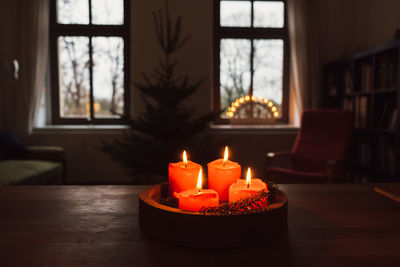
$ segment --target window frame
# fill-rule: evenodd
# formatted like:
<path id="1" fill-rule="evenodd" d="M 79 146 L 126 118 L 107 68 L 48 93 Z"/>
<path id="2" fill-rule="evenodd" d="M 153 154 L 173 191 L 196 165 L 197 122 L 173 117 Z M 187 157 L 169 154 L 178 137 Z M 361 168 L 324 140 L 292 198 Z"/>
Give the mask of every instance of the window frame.
<path id="1" fill-rule="evenodd" d="M 244 1 L 251 2 L 251 27 L 224 27 L 220 25 L 220 3 L 224 0 L 214 0 L 214 19 L 213 26 L 214 32 L 214 47 L 213 64 L 214 68 L 213 107 L 214 111 L 221 112 L 222 108 L 221 106 L 220 69 L 220 41 L 223 39 L 244 39 L 253 40 L 257 39 L 262 40 L 275 39 L 279 39 L 283 41 L 283 62 L 282 85 L 282 90 L 281 117 L 275 120 L 277 124 L 287 124 L 289 121 L 288 111 L 289 97 L 289 73 L 290 53 L 289 44 L 287 1 L 289 0 L 228 0 L 231 1 Z M 280 28 L 253 27 L 254 9 L 252 4 L 257 1 L 270 2 L 282 2 L 284 6 L 284 27 Z M 254 74 L 253 61 L 253 48 L 251 49 L 250 68 L 250 73 L 251 77 L 250 86 L 252 92 Z M 213 122 L 216 124 L 229 124 L 231 121 L 236 119 L 223 118 L 220 116 Z"/>
<path id="2" fill-rule="evenodd" d="M 57 22 L 57 0 L 50 0 L 50 27 L 49 40 L 50 54 L 51 100 L 51 120 L 52 124 L 81 124 L 85 125 L 92 124 L 126 124 L 126 119 L 130 117 L 130 64 L 130 0 L 123 0 L 124 16 L 124 21 L 122 25 L 102 25 L 92 24 L 92 0 L 88 0 L 89 10 L 89 24 L 61 24 Z M 124 57 L 124 115 L 122 118 L 118 117 L 114 118 L 95 118 L 94 113 L 93 72 L 93 56 L 92 37 L 119 37 L 123 39 L 124 47 L 123 53 Z M 62 117 L 60 111 L 59 63 L 58 36 L 89 37 L 89 64 L 90 118 L 74 118 Z"/>

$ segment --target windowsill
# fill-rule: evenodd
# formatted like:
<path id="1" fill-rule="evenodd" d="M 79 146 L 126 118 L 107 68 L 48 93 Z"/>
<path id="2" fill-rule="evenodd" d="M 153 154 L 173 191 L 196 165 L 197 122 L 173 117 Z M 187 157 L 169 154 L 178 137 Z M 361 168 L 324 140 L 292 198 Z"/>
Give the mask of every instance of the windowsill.
<path id="1" fill-rule="evenodd" d="M 120 133 L 124 130 L 130 129 L 129 125 L 47 125 L 40 127 L 35 127 L 33 130 L 33 134 L 64 134 L 69 133 L 76 134 L 105 133 L 109 134 Z"/>
<path id="2" fill-rule="evenodd" d="M 46 125 L 48 126 L 38 127 L 34 128 L 33 134 L 93 134 L 91 133 L 100 134 L 116 134 L 121 132 L 130 128 L 129 125 Z M 293 125 L 283 125 L 285 124 L 277 125 L 221 125 L 211 124 L 210 129 L 212 134 L 297 134 L 298 127 Z"/>
<path id="3" fill-rule="evenodd" d="M 299 127 L 292 125 L 285 124 L 275 125 L 220 125 L 212 124 L 210 128 L 213 133 L 218 134 L 297 134 Z"/>

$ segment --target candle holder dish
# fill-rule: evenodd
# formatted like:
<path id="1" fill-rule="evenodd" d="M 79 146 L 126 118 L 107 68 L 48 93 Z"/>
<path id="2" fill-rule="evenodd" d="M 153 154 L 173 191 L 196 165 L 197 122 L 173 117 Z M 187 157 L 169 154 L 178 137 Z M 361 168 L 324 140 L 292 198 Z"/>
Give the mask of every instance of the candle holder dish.
<path id="1" fill-rule="evenodd" d="M 160 200 L 168 196 L 168 183 L 162 183 L 150 187 L 141 192 L 139 196 L 139 224 L 141 231 L 152 238 L 168 243 L 188 247 L 215 248 L 241 247 L 261 244 L 267 242 L 280 236 L 287 232 L 287 212 L 288 200 L 286 195 L 283 191 L 278 190 L 274 201 L 265 210 L 247 214 L 232 214 L 228 215 L 210 214 L 205 214 L 201 212 L 197 212 L 185 211 L 160 202 Z"/>

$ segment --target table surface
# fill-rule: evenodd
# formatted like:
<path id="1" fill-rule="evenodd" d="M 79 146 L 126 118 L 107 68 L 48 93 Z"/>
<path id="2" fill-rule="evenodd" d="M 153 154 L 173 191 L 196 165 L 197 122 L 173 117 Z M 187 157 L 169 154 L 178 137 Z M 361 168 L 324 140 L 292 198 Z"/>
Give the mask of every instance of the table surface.
<path id="1" fill-rule="evenodd" d="M 29 186 L 0 187 L 0 266 L 161 266 L 257 266 L 317 266 L 400 266 L 400 204 L 373 191 L 373 185 L 333 184 L 335 185 L 281 185 L 281 189 L 287 194 L 289 199 L 288 220 L 288 234 L 264 245 L 237 249 L 222 249 L 216 250 L 185 248 L 164 244 L 146 237 L 141 232 L 138 225 L 138 193 L 145 188 L 141 186 Z"/>

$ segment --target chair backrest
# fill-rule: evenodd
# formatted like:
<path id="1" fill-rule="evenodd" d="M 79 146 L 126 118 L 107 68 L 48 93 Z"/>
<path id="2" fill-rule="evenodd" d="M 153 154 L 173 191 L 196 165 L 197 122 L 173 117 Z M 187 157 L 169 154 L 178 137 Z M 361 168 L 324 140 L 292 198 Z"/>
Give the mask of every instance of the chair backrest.
<path id="1" fill-rule="evenodd" d="M 328 109 L 315 109 L 313 110 L 305 110 L 302 115 L 301 126 L 292 151 L 293 152 L 292 169 L 299 171 L 318 172 L 326 172 L 326 165 L 328 160 L 339 159 L 345 158 L 350 140 L 353 127 L 353 114 L 351 111 Z"/>

